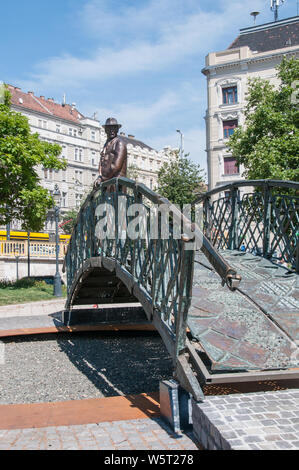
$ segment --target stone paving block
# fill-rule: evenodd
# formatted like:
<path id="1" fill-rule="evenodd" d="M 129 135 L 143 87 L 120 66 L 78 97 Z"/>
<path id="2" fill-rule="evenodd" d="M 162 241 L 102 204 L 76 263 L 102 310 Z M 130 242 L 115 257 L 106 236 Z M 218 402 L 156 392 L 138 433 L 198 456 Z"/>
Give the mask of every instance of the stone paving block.
<path id="1" fill-rule="evenodd" d="M 283 434 L 282 432 L 281 436 L 282 440 L 289 441 L 295 441 L 297 437 L 295 434 Z"/>
<path id="2" fill-rule="evenodd" d="M 272 445 L 268 443 L 259 443 L 258 446 L 261 450 L 275 450 L 275 445 Z"/>
<path id="3" fill-rule="evenodd" d="M 243 437 L 244 441 L 245 442 L 249 444 L 250 443 L 255 443 L 262 442 L 263 439 L 258 435 L 248 435 Z"/>
<path id="4" fill-rule="evenodd" d="M 277 449 L 281 449 L 283 450 L 290 449 L 294 448 L 292 444 L 286 441 L 281 441 L 283 440 L 275 442 L 275 445 Z"/>
<path id="5" fill-rule="evenodd" d="M 284 391 L 249 393 L 245 396 L 232 394 L 225 397 L 226 406 L 223 401 L 212 397 L 206 397 L 205 406 L 193 403 L 193 407 L 199 408 L 210 421 L 209 427 L 204 426 L 207 420 L 197 411 L 193 409 L 194 417 L 198 419 L 198 423 L 193 421 L 196 436 L 203 439 L 202 444 L 212 446 L 210 438 L 215 438 L 217 434 L 221 436 L 219 441 L 221 448 L 225 448 L 228 444 L 235 448 L 265 449 L 292 448 L 298 448 L 298 430 L 299 394 L 297 388 Z M 204 427 L 206 429 L 196 429 L 197 425 Z M 209 413 L 205 413 L 205 409 L 209 409 Z M 262 403 L 263 407 L 256 404 Z M 213 408 L 211 412 L 211 403 Z"/>

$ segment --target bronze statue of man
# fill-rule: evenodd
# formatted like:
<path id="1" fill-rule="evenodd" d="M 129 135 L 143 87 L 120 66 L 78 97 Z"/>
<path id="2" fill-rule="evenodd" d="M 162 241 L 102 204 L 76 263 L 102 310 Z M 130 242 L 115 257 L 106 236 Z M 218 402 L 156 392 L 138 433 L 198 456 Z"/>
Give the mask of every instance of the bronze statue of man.
<path id="1" fill-rule="evenodd" d="M 95 186 L 114 177 L 122 176 L 126 177 L 127 171 L 127 147 L 122 138 L 118 136 L 118 132 L 121 126 L 115 118 L 108 118 L 105 123 L 104 128 L 107 135 L 107 139 L 102 151 L 101 154 L 99 166 L 99 175 L 95 183 Z"/>

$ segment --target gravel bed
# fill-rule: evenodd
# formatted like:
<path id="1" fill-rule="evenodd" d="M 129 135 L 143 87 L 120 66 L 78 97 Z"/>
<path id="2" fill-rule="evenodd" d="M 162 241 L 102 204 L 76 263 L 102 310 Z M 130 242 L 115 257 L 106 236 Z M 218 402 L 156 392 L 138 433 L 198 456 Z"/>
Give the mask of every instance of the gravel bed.
<path id="1" fill-rule="evenodd" d="M 115 333 L 89 332 L 77 334 L 54 334 L 18 337 L 4 340 L 5 362 L 0 365 L 0 404 L 14 404 L 61 401 L 144 393 L 158 391 L 160 380 L 172 378 L 172 362 L 159 335 L 154 332 L 121 332 Z"/>

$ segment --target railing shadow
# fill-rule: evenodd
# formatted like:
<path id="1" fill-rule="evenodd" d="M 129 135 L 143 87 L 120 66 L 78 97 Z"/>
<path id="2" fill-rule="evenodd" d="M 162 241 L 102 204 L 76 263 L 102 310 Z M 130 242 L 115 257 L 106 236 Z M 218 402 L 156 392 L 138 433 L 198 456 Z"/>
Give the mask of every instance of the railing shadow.
<path id="1" fill-rule="evenodd" d="M 160 337 L 156 332 L 127 332 L 88 332 L 72 333 L 71 337 L 67 334 L 61 333 L 58 337 L 58 345 L 80 372 L 84 374 L 100 392 L 104 397 L 137 395 L 143 393 L 151 393 L 159 388 L 159 381 L 172 376 L 172 361 L 166 350 Z"/>

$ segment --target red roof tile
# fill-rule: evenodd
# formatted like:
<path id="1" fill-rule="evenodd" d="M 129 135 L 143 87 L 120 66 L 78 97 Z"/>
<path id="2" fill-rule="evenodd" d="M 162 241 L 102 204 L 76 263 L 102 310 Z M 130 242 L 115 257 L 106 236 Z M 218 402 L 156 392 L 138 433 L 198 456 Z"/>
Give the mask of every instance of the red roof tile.
<path id="1" fill-rule="evenodd" d="M 8 84 L 8 88 L 11 94 L 11 100 L 12 104 L 21 108 L 27 109 L 41 113 L 50 116 L 56 117 L 70 121 L 79 124 L 81 119 L 85 118 L 80 112 L 68 104 L 64 105 L 56 103 L 51 99 L 46 99 L 43 97 L 36 97 L 33 92 L 25 93 L 19 88 L 9 85 Z"/>

